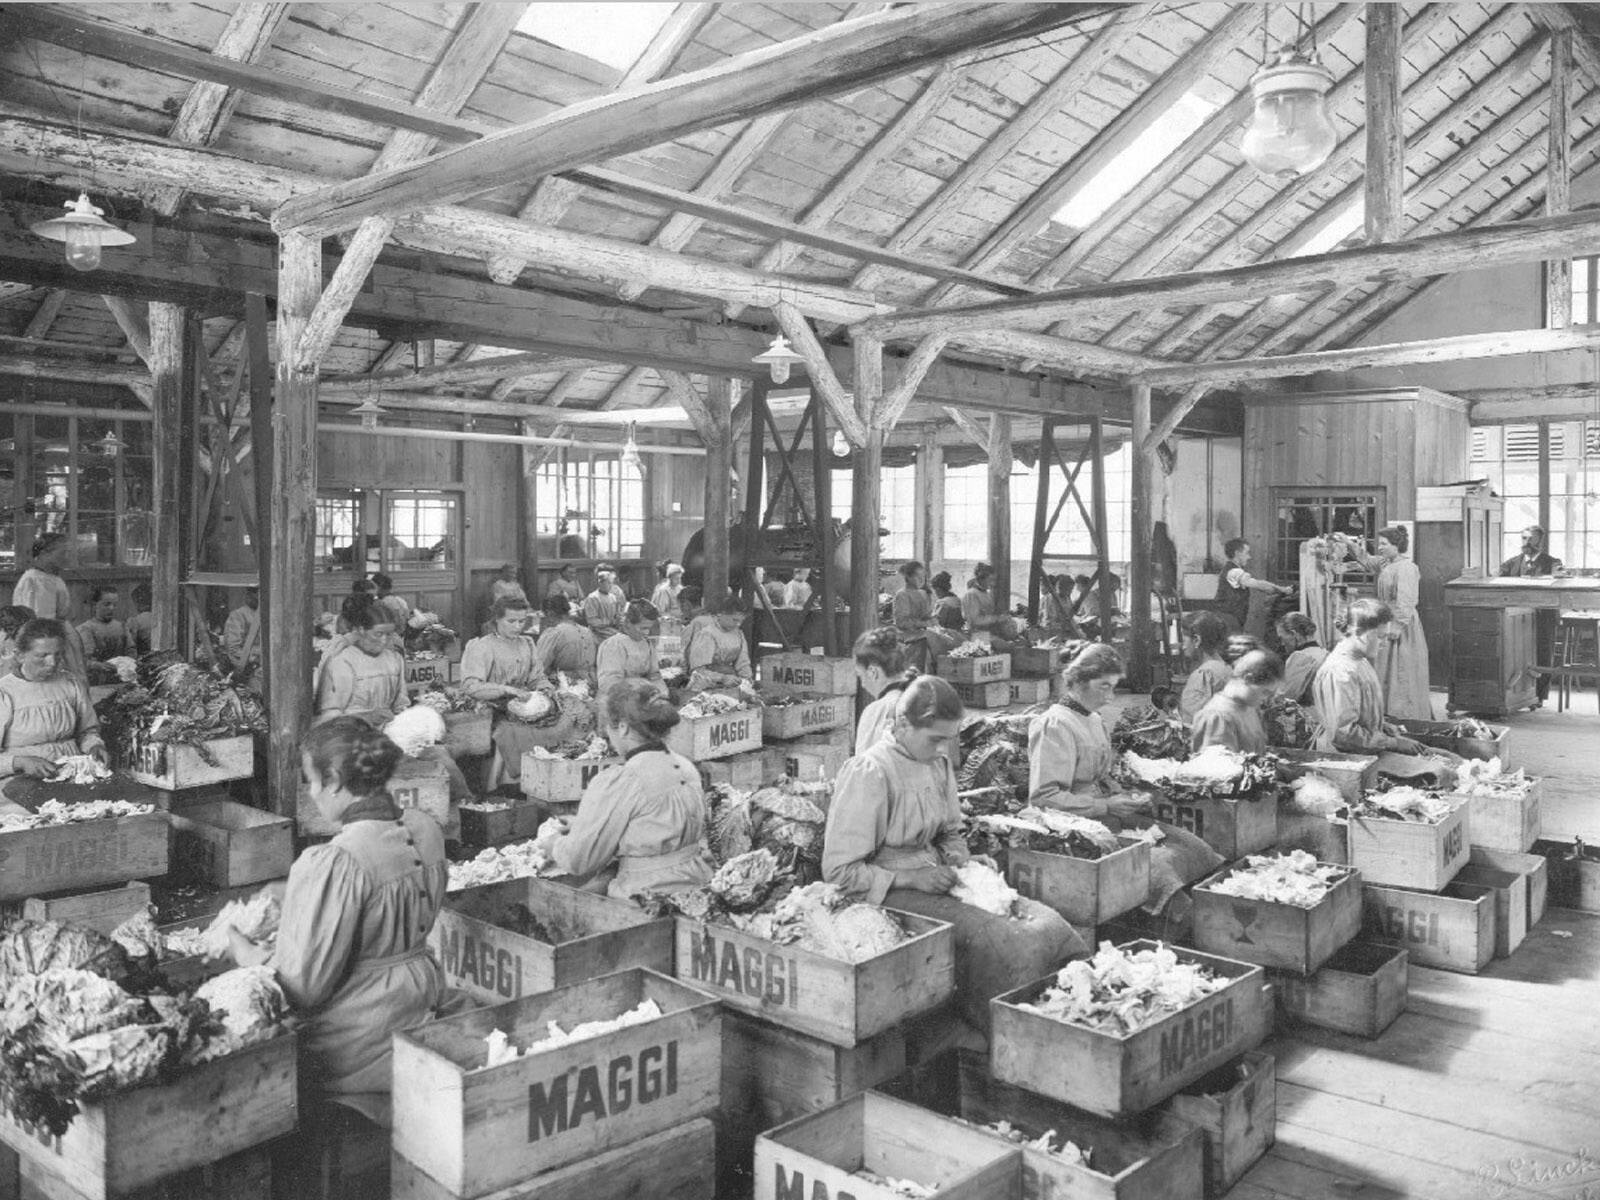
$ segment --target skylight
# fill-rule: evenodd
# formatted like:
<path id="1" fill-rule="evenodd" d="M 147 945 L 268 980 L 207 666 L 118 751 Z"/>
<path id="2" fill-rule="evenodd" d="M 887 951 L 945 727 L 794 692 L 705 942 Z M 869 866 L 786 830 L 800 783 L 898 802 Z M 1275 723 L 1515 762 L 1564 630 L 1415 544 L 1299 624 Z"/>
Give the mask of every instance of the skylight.
<path id="1" fill-rule="evenodd" d="M 1054 222 L 1080 230 L 1086 228 L 1151 172 L 1208 119 L 1219 106 L 1191 92 L 1181 97 L 1153 124 L 1082 186 L 1078 191 L 1053 217 Z"/>
<path id="2" fill-rule="evenodd" d="M 1364 198 L 1358 195 L 1349 200 L 1343 210 L 1327 218 L 1319 216 L 1313 220 L 1309 235 L 1301 242 L 1299 233 L 1281 257 L 1294 257 L 1316 255 L 1330 251 L 1362 228 L 1364 224 Z"/>
<path id="3" fill-rule="evenodd" d="M 518 31 L 604 63 L 623 73 L 632 67 L 675 8 L 676 3 L 552 3 L 539 1 L 530 5 L 518 26 Z"/>

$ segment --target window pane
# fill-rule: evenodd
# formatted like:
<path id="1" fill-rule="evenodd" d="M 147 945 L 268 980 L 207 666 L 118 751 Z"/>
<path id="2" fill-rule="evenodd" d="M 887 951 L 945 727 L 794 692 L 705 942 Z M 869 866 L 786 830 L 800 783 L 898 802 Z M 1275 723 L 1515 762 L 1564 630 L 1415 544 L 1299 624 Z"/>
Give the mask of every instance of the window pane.
<path id="1" fill-rule="evenodd" d="M 382 558 L 388 570 L 450 570 L 455 568 L 457 551 L 455 531 L 456 498 L 442 493 L 409 492 L 393 494 L 388 498 L 387 541 Z"/>
<path id="2" fill-rule="evenodd" d="M 356 540 L 360 529 L 361 502 L 359 493 L 344 492 L 319 495 L 316 504 L 314 540 L 315 566 L 324 569 L 352 569 L 355 565 Z"/>
<path id="3" fill-rule="evenodd" d="M 959 560 L 981 560 L 987 557 L 987 466 L 982 463 L 967 467 L 947 468 L 945 474 L 945 512 L 944 557 Z"/>
<path id="4" fill-rule="evenodd" d="M 882 544 L 882 556 L 893 559 L 912 559 L 917 552 L 915 546 L 916 504 L 915 465 L 886 468 L 882 473 L 882 522 L 890 531 Z"/>
<path id="5" fill-rule="evenodd" d="M 76 561 L 79 566 L 100 565 L 112 565 L 115 561 L 115 542 L 117 527 L 117 515 L 113 512 L 88 512 L 80 510 L 77 515 Z"/>

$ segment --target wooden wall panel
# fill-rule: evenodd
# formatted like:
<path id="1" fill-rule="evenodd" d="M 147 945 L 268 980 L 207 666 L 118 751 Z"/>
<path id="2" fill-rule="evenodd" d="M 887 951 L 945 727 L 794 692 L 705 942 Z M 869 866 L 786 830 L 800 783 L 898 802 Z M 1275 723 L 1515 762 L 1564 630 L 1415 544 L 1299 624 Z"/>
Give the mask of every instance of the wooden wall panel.
<path id="1" fill-rule="evenodd" d="M 482 443 L 462 443 L 461 450 L 463 461 L 462 481 L 466 484 L 467 564 L 469 570 L 491 570 L 505 563 L 517 561 L 521 515 L 519 511 L 517 477 L 520 470 L 520 449 L 514 445 Z"/>
<path id="2" fill-rule="evenodd" d="M 395 487 L 428 487 L 460 479 L 455 464 L 458 442 L 371 437 L 358 434 L 322 434 L 318 437 L 319 481 L 325 486 L 345 485 Z"/>

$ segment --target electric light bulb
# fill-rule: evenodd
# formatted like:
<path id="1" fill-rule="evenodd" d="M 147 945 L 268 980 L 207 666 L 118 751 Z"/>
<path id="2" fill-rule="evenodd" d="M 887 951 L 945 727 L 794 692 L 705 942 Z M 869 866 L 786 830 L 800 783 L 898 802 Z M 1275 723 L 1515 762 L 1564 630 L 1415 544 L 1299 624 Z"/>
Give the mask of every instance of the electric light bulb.
<path id="1" fill-rule="evenodd" d="M 1258 72 L 1251 83 L 1255 101 L 1254 112 L 1239 147 L 1244 158 L 1263 173 L 1274 175 L 1305 175 L 1324 164 L 1337 144 L 1338 135 L 1327 114 L 1325 96 L 1334 81 L 1331 73 L 1319 63 L 1290 53 L 1280 56 L 1279 62 Z"/>
<path id="2" fill-rule="evenodd" d="M 772 382 L 782 384 L 790 378 L 791 371 L 790 363 L 780 361 L 771 363 L 769 369 L 770 377 Z"/>
<path id="3" fill-rule="evenodd" d="M 71 225 L 66 229 L 64 241 L 66 262 L 76 270 L 86 272 L 98 269 L 102 260 L 102 248 L 99 230 L 90 225 Z"/>
<path id="4" fill-rule="evenodd" d="M 851 449 L 849 443 L 841 430 L 836 430 L 832 440 L 832 451 L 835 456 L 840 457 L 849 456 Z"/>

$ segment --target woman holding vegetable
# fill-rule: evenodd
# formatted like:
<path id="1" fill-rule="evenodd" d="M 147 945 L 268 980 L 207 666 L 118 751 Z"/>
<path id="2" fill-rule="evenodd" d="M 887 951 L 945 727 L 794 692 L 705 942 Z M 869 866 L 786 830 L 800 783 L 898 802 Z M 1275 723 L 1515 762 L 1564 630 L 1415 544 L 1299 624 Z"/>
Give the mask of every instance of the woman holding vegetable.
<path id="1" fill-rule="evenodd" d="M 1112 774 L 1117 758 L 1099 711 L 1111 700 L 1125 667 L 1115 649 L 1103 644 L 1089 644 L 1072 659 L 1063 672 L 1064 697 L 1030 722 L 1028 740 L 1030 771 L 1029 803 L 1100 821 L 1114 831 L 1145 829 L 1155 824 L 1150 796 L 1126 793 Z M 1151 891 L 1145 908 L 1152 914 L 1166 909 L 1172 919 L 1181 921 L 1188 904 L 1167 908 L 1181 888 L 1220 866 L 1223 860 L 1204 841 L 1187 832 L 1162 823 L 1162 842 L 1151 851 Z"/>
<path id="2" fill-rule="evenodd" d="M 655 649 L 650 640 L 650 632 L 659 618 L 658 610 L 648 601 L 636 600 L 628 602 L 620 629 L 600 645 L 597 656 L 598 693 L 603 694 L 612 686 L 626 679 L 644 680 L 665 695 L 666 690 L 657 661 Z"/>
<path id="3" fill-rule="evenodd" d="M 701 691 L 709 689 L 735 689 L 754 680 L 747 643 L 742 628 L 745 616 L 743 604 L 737 597 L 730 595 L 708 606 L 715 622 L 693 633 L 687 648 L 687 665 L 690 672 L 688 691 Z"/>
<path id="4" fill-rule="evenodd" d="M 240 965 L 269 964 L 300 1017 L 301 1085 L 324 1103 L 352 1110 L 367 1122 L 388 1128 L 391 1109 L 391 1046 L 393 1034 L 430 1020 L 443 992 L 443 974 L 426 942 L 445 898 L 447 870 L 443 840 L 437 824 L 415 810 L 399 810 L 386 788 L 402 756 L 399 746 L 366 723 L 346 715 L 312 728 L 301 744 L 303 782 L 322 815 L 342 827 L 330 843 L 307 847 L 289 869 L 276 948 L 270 952 L 230 929 L 233 956 Z"/>
<path id="5" fill-rule="evenodd" d="M 518 593 L 509 593 L 492 602 L 489 622 L 490 632 L 467 642 L 461 661 L 461 692 L 495 709 L 493 739 L 498 758 L 494 782 L 518 782 L 523 752 L 548 742 L 538 737 L 532 724 L 505 718 L 507 702 L 527 700 L 546 679 L 540 668 L 536 643 L 522 633 L 533 616 L 528 600 Z"/>
<path id="6" fill-rule="evenodd" d="M 890 732 L 848 761 L 839 775 L 828 814 L 823 855 L 823 877 L 854 899 L 927 916 L 954 924 L 957 999 L 966 1022 L 987 1037 L 990 998 L 1046 974 L 1088 948 L 1060 915 L 1036 902 L 1018 899 L 1009 914 L 998 915 L 956 899 L 957 870 L 972 858 L 964 838 L 952 760 L 963 707 L 951 684 L 940 678 L 921 675 L 900 692 Z"/>
<path id="7" fill-rule="evenodd" d="M 1377 600 L 1364 598 L 1351 602 L 1344 617 L 1345 634 L 1318 669 L 1311 685 L 1318 719 L 1315 749 L 1350 752 L 1389 751 L 1417 757 L 1429 753 L 1417 742 L 1405 736 L 1399 727 L 1385 720 L 1384 691 L 1373 663 L 1389 640 L 1393 617 L 1391 607 Z"/>
<path id="8" fill-rule="evenodd" d="M 614 683 L 601 694 L 600 724 L 613 751 L 625 759 L 622 765 L 601 771 L 585 789 L 573 822 L 549 847 L 559 871 L 590 879 L 591 888 L 603 881 L 608 895 L 624 900 L 649 891 L 679 891 L 706 885 L 714 869 L 704 848 L 705 804 L 698 770 L 689 760 L 665 747 L 665 737 L 680 720 L 676 706 L 645 679 L 626 679 Z"/>
<path id="9" fill-rule="evenodd" d="M 21 626 L 15 638 L 16 666 L 0 680 L 0 780 L 20 774 L 43 780 L 55 772 L 57 759 L 86 753 L 104 765 L 108 759 L 84 680 L 65 671 L 66 627 L 54 619 L 34 619 Z"/>

